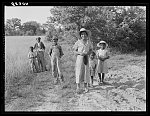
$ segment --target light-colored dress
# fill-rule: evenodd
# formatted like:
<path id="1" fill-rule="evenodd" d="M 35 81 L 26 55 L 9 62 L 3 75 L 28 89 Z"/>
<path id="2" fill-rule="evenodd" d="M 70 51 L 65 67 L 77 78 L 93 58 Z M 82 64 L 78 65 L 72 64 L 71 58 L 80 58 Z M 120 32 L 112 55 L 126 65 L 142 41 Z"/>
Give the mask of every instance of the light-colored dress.
<path id="1" fill-rule="evenodd" d="M 28 55 L 30 66 L 32 71 L 34 72 L 38 71 L 38 66 L 36 60 L 37 54 L 34 52 L 29 52 Z"/>
<path id="2" fill-rule="evenodd" d="M 97 72 L 98 73 L 108 73 L 107 60 L 107 59 L 104 61 L 102 61 L 98 59 Z M 96 56 L 99 57 L 97 56 L 104 58 L 108 56 L 108 50 L 107 49 L 101 50 L 103 49 L 100 49 L 96 51 Z"/>
<path id="3" fill-rule="evenodd" d="M 76 82 L 76 83 L 80 83 L 82 82 L 86 83 L 90 83 L 90 76 L 89 61 L 86 66 L 83 62 L 83 56 L 79 55 L 77 55 L 76 63 L 75 68 Z M 91 48 L 92 50 L 92 45 L 90 41 L 86 41 L 88 42 L 85 44 L 82 43 L 81 40 L 79 40 L 74 44 L 73 49 L 79 52 L 88 52 Z"/>

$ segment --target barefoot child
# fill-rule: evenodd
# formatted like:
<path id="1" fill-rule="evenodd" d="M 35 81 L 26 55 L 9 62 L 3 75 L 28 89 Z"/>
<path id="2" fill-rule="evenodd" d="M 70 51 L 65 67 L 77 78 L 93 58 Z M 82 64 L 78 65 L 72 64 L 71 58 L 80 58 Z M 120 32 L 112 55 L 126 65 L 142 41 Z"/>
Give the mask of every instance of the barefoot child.
<path id="1" fill-rule="evenodd" d="M 108 72 L 107 63 L 107 59 L 109 59 L 109 57 L 107 48 L 108 44 L 104 41 L 100 41 L 97 45 L 98 48 L 99 46 L 99 51 L 98 49 L 96 53 L 98 60 L 97 71 L 99 78 L 99 84 L 104 82 L 104 77 L 107 72 Z"/>
<path id="2" fill-rule="evenodd" d="M 30 50 L 28 54 L 29 61 L 30 63 L 31 71 L 34 72 L 38 72 L 38 68 L 36 60 L 37 56 L 37 54 L 33 51 L 33 47 L 32 46 L 28 49 Z"/>
<path id="3" fill-rule="evenodd" d="M 61 63 L 60 62 L 61 58 L 64 54 L 60 45 L 58 45 L 57 41 L 58 43 L 58 38 L 56 37 L 54 37 L 53 40 L 52 46 L 51 46 L 49 54 L 51 59 L 52 74 L 55 79 L 56 77 L 56 83 L 55 84 L 59 83 L 58 82 L 58 81 L 63 82 L 64 81 L 63 76 L 61 70 Z"/>
<path id="4" fill-rule="evenodd" d="M 96 56 L 95 52 L 92 51 L 89 58 L 89 63 L 90 71 L 91 81 L 90 86 L 93 87 L 93 79 L 95 75 L 96 67 L 96 65 L 95 54 Z"/>

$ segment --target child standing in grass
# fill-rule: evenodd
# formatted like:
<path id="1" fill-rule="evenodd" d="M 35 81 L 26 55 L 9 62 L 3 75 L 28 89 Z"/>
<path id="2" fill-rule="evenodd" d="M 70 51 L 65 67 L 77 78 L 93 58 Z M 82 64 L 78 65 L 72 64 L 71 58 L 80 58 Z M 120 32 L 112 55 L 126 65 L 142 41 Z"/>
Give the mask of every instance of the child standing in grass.
<path id="1" fill-rule="evenodd" d="M 37 55 L 33 50 L 34 48 L 32 46 L 28 49 L 30 50 L 28 54 L 29 61 L 32 73 L 33 72 L 38 72 L 38 68 L 36 60 L 37 56 Z"/>
<path id="2" fill-rule="evenodd" d="M 58 82 L 58 81 L 63 82 L 64 80 L 61 70 L 61 61 L 60 63 L 61 58 L 64 54 L 60 45 L 58 45 L 58 39 L 56 36 L 53 38 L 53 42 L 51 47 L 50 48 L 49 55 L 51 59 L 52 74 L 53 77 L 57 79 L 56 80 L 55 84 L 59 83 Z"/>
<path id="3" fill-rule="evenodd" d="M 98 60 L 97 71 L 99 78 L 99 84 L 102 83 L 104 83 L 104 79 L 105 75 L 108 71 L 107 63 L 107 59 L 109 59 L 108 49 L 107 51 L 108 44 L 104 41 L 100 41 L 97 45 L 98 48 L 99 46 L 99 50 L 96 51 L 96 53 Z"/>
<path id="4" fill-rule="evenodd" d="M 91 81 L 90 86 L 93 87 L 93 79 L 95 75 L 96 67 L 96 63 L 97 63 L 95 59 L 95 55 L 96 55 L 94 51 L 92 51 L 89 58 L 89 63 L 90 71 Z"/>

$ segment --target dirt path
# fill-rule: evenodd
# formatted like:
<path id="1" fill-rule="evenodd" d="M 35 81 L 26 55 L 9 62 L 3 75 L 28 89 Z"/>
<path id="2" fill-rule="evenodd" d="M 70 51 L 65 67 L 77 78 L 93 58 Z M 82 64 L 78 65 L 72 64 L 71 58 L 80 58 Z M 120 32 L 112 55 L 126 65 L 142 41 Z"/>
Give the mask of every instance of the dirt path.
<path id="1" fill-rule="evenodd" d="M 105 79 L 105 84 L 99 86 L 95 79 L 94 83 L 94 87 L 92 88 L 88 88 L 90 89 L 88 93 L 76 94 L 74 90 L 68 87 L 68 88 L 64 85 L 54 85 L 53 81 L 54 81 L 49 71 L 38 74 L 32 85 L 29 85 L 26 89 L 21 91 L 29 90 L 28 91 L 27 93 L 26 91 L 24 97 L 15 98 L 15 99 L 12 103 L 7 106 L 5 110 L 8 111 L 146 111 L 146 66 L 142 66 L 131 64 L 133 65 L 127 65 L 124 67 L 117 70 L 110 70 Z"/>

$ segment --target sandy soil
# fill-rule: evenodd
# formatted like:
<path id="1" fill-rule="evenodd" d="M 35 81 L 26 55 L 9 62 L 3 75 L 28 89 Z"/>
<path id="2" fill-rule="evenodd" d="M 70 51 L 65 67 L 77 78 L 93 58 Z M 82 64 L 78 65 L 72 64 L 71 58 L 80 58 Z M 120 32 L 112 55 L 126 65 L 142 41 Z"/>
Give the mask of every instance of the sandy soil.
<path id="1" fill-rule="evenodd" d="M 146 64 L 143 64 L 133 63 L 133 60 L 131 65 L 131 63 L 126 64 L 123 68 L 114 69 L 110 67 L 109 73 L 107 74 L 105 79 L 105 83 L 101 85 L 98 85 L 98 84 L 95 77 L 95 79 L 93 88 L 89 88 L 89 92 L 87 93 L 76 94 L 74 89 L 69 86 L 69 84 L 59 85 L 61 84 L 55 85 L 54 84 L 54 80 L 55 79 L 51 78 L 51 75 L 49 71 L 38 74 L 36 78 L 34 80 L 32 85 L 28 85 L 26 88 L 22 88 L 20 94 L 21 92 L 20 97 L 14 97 L 11 103 L 6 105 L 5 107 L 5 111 L 146 111 Z"/>

